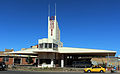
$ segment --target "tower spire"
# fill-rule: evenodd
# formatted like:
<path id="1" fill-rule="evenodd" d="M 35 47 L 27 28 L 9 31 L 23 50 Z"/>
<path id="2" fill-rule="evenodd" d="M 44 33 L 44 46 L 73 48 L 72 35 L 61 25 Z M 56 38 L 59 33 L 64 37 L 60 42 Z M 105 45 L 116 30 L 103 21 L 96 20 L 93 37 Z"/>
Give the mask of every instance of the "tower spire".
<path id="1" fill-rule="evenodd" d="M 50 3 L 48 6 L 48 16 L 50 16 Z"/>
<path id="2" fill-rule="evenodd" d="M 55 4 L 55 17 L 56 15 L 56 2 Z"/>

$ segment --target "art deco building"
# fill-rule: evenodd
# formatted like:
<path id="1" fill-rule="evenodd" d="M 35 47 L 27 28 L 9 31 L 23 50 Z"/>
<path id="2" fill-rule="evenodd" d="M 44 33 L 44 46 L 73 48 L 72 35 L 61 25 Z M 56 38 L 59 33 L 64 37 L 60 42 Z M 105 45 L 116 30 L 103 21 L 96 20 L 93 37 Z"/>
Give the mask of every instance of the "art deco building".
<path id="1" fill-rule="evenodd" d="M 93 49 L 80 48 L 64 47 L 62 42 L 60 40 L 60 31 L 56 17 L 56 13 L 55 16 L 50 16 L 49 14 L 48 19 L 48 38 L 38 39 L 38 43 L 37 45 L 30 48 L 19 51 L 13 52 L 10 53 L 12 54 L 29 55 L 36 56 L 36 63 L 38 63 L 38 67 L 65 67 L 72 66 L 72 64 L 76 61 L 82 62 L 87 61 L 89 62 L 95 60 L 93 61 L 98 61 L 93 58 L 99 59 L 97 58 L 101 57 L 106 58 L 106 56 L 115 56 L 116 52 L 116 51 L 103 50 Z"/>

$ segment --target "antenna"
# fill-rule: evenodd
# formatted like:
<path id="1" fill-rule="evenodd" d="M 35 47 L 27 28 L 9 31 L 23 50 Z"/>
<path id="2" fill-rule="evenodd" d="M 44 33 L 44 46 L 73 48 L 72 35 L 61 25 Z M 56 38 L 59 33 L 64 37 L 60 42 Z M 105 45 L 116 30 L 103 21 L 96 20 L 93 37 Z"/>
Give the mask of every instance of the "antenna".
<path id="1" fill-rule="evenodd" d="M 56 2 L 55 4 L 55 17 L 56 15 Z"/>
<path id="2" fill-rule="evenodd" d="M 48 16 L 50 16 L 50 3 L 48 6 Z"/>

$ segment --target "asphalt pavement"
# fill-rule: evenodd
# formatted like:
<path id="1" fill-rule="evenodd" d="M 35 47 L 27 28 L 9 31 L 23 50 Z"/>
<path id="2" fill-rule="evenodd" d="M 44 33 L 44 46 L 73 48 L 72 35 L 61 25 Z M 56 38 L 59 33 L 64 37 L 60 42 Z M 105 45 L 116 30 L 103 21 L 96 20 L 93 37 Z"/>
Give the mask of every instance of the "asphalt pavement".
<path id="1" fill-rule="evenodd" d="M 120 74 L 120 73 L 112 73 L 108 72 L 104 73 L 89 73 L 77 72 L 34 72 L 22 71 L 0 71 L 0 74 Z"/>

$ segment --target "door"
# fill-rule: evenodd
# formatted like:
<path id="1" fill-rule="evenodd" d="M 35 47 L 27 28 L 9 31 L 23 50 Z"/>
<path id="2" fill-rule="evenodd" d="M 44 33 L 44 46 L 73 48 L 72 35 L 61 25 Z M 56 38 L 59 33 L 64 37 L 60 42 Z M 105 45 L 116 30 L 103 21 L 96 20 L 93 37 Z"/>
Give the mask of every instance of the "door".
<path id="1" fill-rule="evenodd" d="M 90 71 L 95 72 L 100 72 L 101 68 L 99 67 L 92 67 L 92 70 Z"/>

